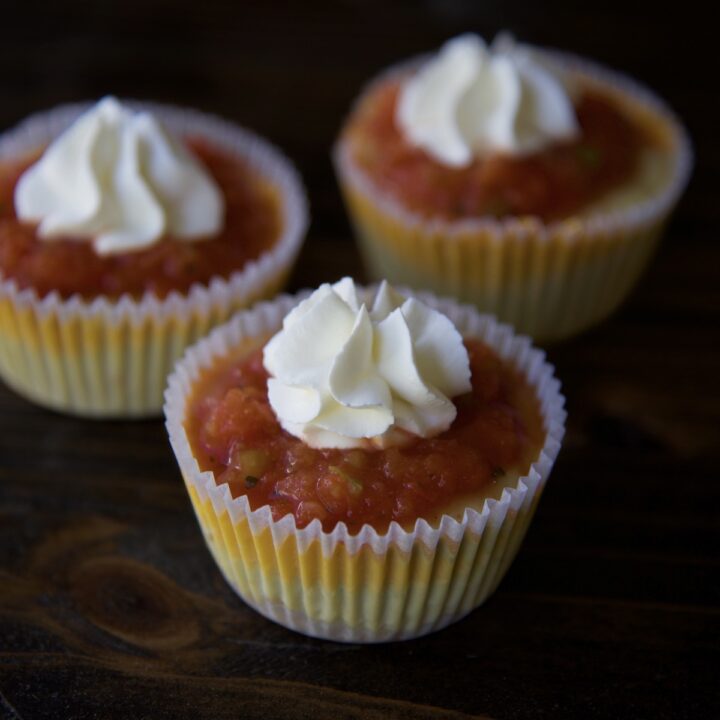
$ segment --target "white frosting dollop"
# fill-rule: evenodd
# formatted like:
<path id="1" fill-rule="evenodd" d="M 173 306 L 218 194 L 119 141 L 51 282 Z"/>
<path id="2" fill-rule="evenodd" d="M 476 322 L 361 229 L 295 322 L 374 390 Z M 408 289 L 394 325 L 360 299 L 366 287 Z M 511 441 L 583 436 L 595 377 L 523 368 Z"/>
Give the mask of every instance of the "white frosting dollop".
<path id="1" fill-rule="evenodd" d="M 268 389 L 270 403 L 283 428 L 313 447 L 384 447 L 402 442 L 412 435 L 430 437 L 447 429 L 456 417 L 456 409 L 450 398 L 471 390 L 469 358 L 460 333 L 446 316 L 413 298 L 405 299 L 384 282 L 380 285 L 370 309 L 360 302 L 352 279 L 346 278 L 333 285 L 324 284 L 285 317 L 282 329 L 264 347 L 264 366 L 270 374 Z"/>
<path id="2" fill-rule="evenodd" d="M 214 180 L 182 144 L 169 135 L 153 115 L 147 112 L 134 112 L 124 107 L 114 98 L 108 96 L 86 112 L 48 146 L 41 158 L 22 175 L 15 189 L 15 211 L 21 220 L 39 223 L 37 233 L 40 238 L 49 241 L 66 235 L 89 240 L 99 255 L 127 252 L 146 248 L 165 236 L 183 240 L 203 239 L 216 234 L 222 229 L 224 217 L 224 198 Z"/>
<path id="3" fill-rule="evenodd" d="M 508 35 L 500 36 L 489 49 L 479 35 L 465 34 L 447 42 L 436 56 L 425 64 L 402 86 L 395 119 L 410 142 L 422 148 L 440 162 L 453 167 L 467 166 L 475 158 L 495 151 L 518 155 L 535 152 L 554 142 L 571 139 L 579 134 L 579 127 L 571 99 L 561 80 L 545 67 L 531 48 L 516 44 Z"/>

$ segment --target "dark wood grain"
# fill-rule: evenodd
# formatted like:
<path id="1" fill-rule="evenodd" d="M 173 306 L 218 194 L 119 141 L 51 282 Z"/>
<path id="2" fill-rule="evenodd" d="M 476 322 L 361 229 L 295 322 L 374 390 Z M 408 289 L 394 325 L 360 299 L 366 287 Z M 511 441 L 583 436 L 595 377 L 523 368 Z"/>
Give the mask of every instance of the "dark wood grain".
<path id="1" fill-rule="evenodd" d="M 160 422 L 85 422 L 40 410 L 0 386 L 0 718 L 574 718 L 708 718 L 720 716 L 717 676 L 720 663 L 720 472 L 720 209 L 720 153 L 708 84 L 699 81 L 714 31 L 685 3 L 666 14 L 629 3 L 421 3 L 196 3 L 195 2 L 26 4 L 7 10 L 0 47 L 0 128 L 58 102 L 112 93 L 175 102 L 217 112 L 255 128 L 282 146 L 296 161 L 308 185 L 313 212 L 311 234 L 291 284 L 295 288 L 362 272 L 332 175 L 327 151 L 357 88 L 381 67 L 469 28 L 489 36 L 506 26 L 525 39 L 574 50 L 637 75 L 667 98 L 690 127 L 698 154 L 694 179 L 655 260 L 631 299 L 616 316 L 588 334 L 548 350 L 566 390 L 570 415 L 566 442 L 525 544 L 499 591 L 483 608 L 449 629 L 416 641 L 371 648 L 311 640 L 274 625 L 247 608 L 224 583 L 203 543 Z"/>

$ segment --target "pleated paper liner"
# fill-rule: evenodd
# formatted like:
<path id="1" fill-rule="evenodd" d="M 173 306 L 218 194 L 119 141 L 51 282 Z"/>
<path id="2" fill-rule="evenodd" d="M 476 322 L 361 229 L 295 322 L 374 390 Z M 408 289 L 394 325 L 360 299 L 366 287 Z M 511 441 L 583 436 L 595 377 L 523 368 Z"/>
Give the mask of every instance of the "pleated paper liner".
<path id="1" fill-rule="evenodd" d="M 174 134 L 204 137 L 243 160 L 278 191 L 283 215 L 282 233 L 272 248 L 225 279 L 216 277 L 207 285 L 195 284 L 186 295 L 173 292 L 161 300 L 149 293 L 138 299 L 126 295 L 117 300 L 103 297 L 91 300 L 75 297 L 64 299 L 54 292 L 41 299 L 33 289 L 19 289 L 12 279 L 0 276 L 0 377 L 13 389 L 36 403 L 64 412 L 92 417 L 137 417 L 161 414 L 166 377 L 187 345 L 208 333 L 211 328 L 229 318 L 232 313 L 262 298 L 272 297 L 282 288 L 301 247 L 308 221 L 307 203 L 301 180 L 291 163 L 275 148 L 254 134 L 221 119 L 195 111 L 161 105 L 130 102 L 131 108 L 151 110 Z M 45 145 L 69 126 L 89 105 L 70 105 L 36 115 L 0 137 L 0 161 L 15 158 Z"/>
<path id="2" fill-rule="evenodd" d="M 368 525 L 352 536 L 342 522 L 331 532 L 324 532 L 318 520 L 299 530 L 291 514 L 275 522 L 267 505 L 252 511 L 244 495 L 233 499 L 226 484 L 217 485 L 213 473 L 199 470 L 184 427 L 188 398 L 202 370 L 254 338 L 266 338 L 281 327 L 282 319 L 304 296 L 282 297 L 243 312 L 188 350 L 169 379 L 165 408 L 169 436 L 206 543 L 228 583 L 246 603 L 265 616 L 289 628 L 313 636 L 347 642 L 377 642 L 418 637 L 456 621 L 478 606 L 494 591 L 512 561 L 525 534 L 561 444 L 565 422 L 564 398 L 543 353 L 531 347 L 528 339 L 514 335 L 511 329 L 469 307 L 420 293 L 416 296 L 449 316 L 463 335 L 480 338 L 522 373 L 538 396 L 545 433 L 544 445 L 526 475 L 504 490 L 499 500 L 487 499 L 481 510 L 466 508 L 460 520 L 445 514 L 435 525 L 420 519 L 410 531 L 393 522 L 387 532 L 380 534 Z"/>
<path id="3" fill-rule="evenodd" d="M 548 225 L 536 218 L 482 218 L 453 221 L 421 217 L 375 187 L 371 178 L 354 161 L 349 141 L 341 138 L 334 150 L 335 169 L 369 277 L 425 289 L 472 303 L 539 341 L 552 341 L 571 336 L 601 321 L 617 308 L 633 288 L 652 255 L 667 220 L 687 184 L 692 166 L 692 150 L 686 131 L 670 109 L 652 93 L 629 78 L 568 54 L 541 50 L 543 59 L 572 81 L 596 87 L 614 96 L 624 109 L 648 129 L 672 159 L 665 182 L 642 199 L 612 210 L 601 207 Z M 360 102 L 378 85 L 418 64 L 417 59 L 383 72 L 360 97 Z"/>

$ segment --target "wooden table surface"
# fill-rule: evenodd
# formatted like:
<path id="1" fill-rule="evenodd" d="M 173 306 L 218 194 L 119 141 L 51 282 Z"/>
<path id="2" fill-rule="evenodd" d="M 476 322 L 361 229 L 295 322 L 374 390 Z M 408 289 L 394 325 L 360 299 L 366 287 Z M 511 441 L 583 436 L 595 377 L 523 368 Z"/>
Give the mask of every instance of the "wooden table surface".
<path id="1" fill-rule="evenodd" d="M 719 718 L 719 564 L 720 358 L 720 164 L 714 84 L 702 75 L 713 49 L 712 27 L 683 2 L 670 13 L 618 4 L 464 2 L 297 4 L 177 2 L 47 4 L 7 8 L 0 47 L 1 129 L 30 113 L 64 101 L 114 94 L 175 102 L 220 113 L 263 133 L 288 151 L 306 179 L 314 221 L 291 287 L 314 285 L 348 273 L 363 277 L 329 164 L 328 149 L 352 98 L 363 81 L 384 66 L 470 28 L 488 37 L 507 27 L 523 39 L 576 51 L 636 75 L 662 94 L 686 121 L 695 142 L 697 163 L 693 181 L 646 276 L 619 314 L 584 336 L 548 349 L 568 398 L 569 420 L 566 442 L 524 545 L 504 582 L 487 604 L 453 627 L 416 641 L 379 646 L 342 645 L 307 638 L 274 625 L 245 606 L 224 582 L 204 546 L 161 422 L 85 422 L 38 409 L 0 385 L 0 718 L 8 718 L 513 718 Z"/>

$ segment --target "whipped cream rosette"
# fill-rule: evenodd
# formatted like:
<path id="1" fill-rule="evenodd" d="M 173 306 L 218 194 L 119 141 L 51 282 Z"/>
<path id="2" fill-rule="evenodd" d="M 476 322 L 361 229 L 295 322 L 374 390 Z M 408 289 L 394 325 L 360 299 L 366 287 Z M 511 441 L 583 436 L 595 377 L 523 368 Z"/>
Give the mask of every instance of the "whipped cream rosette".
<path id="1" fill-rule="evenodd" d="M 151 112 L 132 112 L 110 96 L 82 115 L 68 130 L 50 144 L 40 159 L 19 178 L 15 193 L 15 203 L 18 219 L 38 223 L 37 236 L 45 241 L 68 236 L 87 239 L 99 255 L 132 251 L 151 245 L 167 235 L 184 242 L 216 235 L 222 226 L 224 207 L 222 192 L 212 177 L 183 145 L 168 134 Z"/>
<path id="2" fill-rule="evenodd" d="M 463 35 L 447 43 L 435 58 L 422 67 L 403 87 L 397 108 L 397 121 L 408 138 L 444 164 L 456 166 L 467 166 L 474 156 L 499 152 L 522 154 L 531 153 L 555 142 L 577 137 L 580 131 L 571 100 L 562 82 L 538 62 L 529 48 L 516 45 L 509 36 L 499 38 L 490 50 L 477 35 Z"/>
<path id="3" fill-rule="evenodd" d="M 97 257 L 121 257 L 131 266 L 137 254 L 171 238 L 178 245 L 194 243 L 202 253 L 203 243 L 224 230 L 226 202 L 216 180 L 187 147 L 186 139 L 208 143 L 231 162 L 241 163 L 276 195 L 280 230 L 270 247 L 236 271 L 157 296 L 152 290 L 131 294 L 86 296 L 43 291 L 19 282 L 0 266 L 0 375 L 7 384 L 30 399 L 54 409 L 89 416 L 142 416 L 160 413 L 166 377 L 184 347 L 252 301 L 273 295 L 283 285 L 301 245 L 307 223 L 307 207 L 301 181 L 289 161 L 262 139 L 230 123 L 199 112 L 149 103 L 122 103 L 108 97 L 94 106 L 65 106 L 32 117 L 0 137 L 0 165 L 16 163 L 41 151 L 42 155 L 15 183 L 15 217 L 1 218 L 0 233 L 11 233 L 13 222 L 34 226 L 37 243 L 51 245 L 69 238 L 78 243 L 88 243 Z"/>
<path id="4" fill-rule="evenodd" d="M 333 286 L 325 285 L 287 315 L 283 322 L 283 329 L 269 341 L 264 350 L 264 364 L 271 376 L 268 382 L 268 399 L 283 428 L 313 447 L 381 447 L 400 444 L 413 435 L 430 436 L 446 430 L 455 418 L 456 410 L 450 398 L 470 391 L 468 356 L 459 333 L 445 316 L 413 298 L 400 297 L 386 282 L 382 283 L 370 309 L 359 301 L 353 280 L 346 278 Z"/>
<path id="5" fill-rule="evenodd" d="M 503 35 L 489 46 L 478 36 L 464 35 L 447 42 L 438 53 L 399 65 L 381 74 L 363 91 L 345 124 L 333 153 L 337 175 L 369 275 L 469 301 L 540 340 L 565 338 L 602 320 L 625 299 L 647 263 L 664 225 L 687 183 L 693 159 L 684 127 L 660 99 L 631 79 L 574 56 L 518 43 Z M 636 147 L 629 154 L 625 138 L 598 150 L 593 138 L 614 138 L 616 125 L 623 124 Z M 597 129 L 605 107 L 615 115 L 609 130 Z"/>
<path id="6" fill-rule="evenodd" d="M 240 313 L 188 350 L 169 379 L 165 407 L 168 434 L 208 547 L 229 584 L 251 607 L 282 625 L 310 635 L 342 641 L 375 642 L 417 637 L 456 621 L 482 603 L 497 587 L 521 543 L 557 454 L 564 431 L 564 401 L 552 369 L 528 341 L 473 308 L 425 295 L 398 293 L 388 286 L 357 288 L 349 279 L 323 286 L 312 295 L 283 296 Z M 208 404 L 203 388 L 217 386 L 218 375 L 262 349 L 261 357 L 270 375 L 266 395 L 283 429 L 320 453 L 377 453 L 379 458 L 414 438 L 440 439 L 454 423 L 457 397 L 467 397 L 470 376 L 463 340 L 479 341 L 496 353 L 526 383 L 539 409 L 543 437 L 523 471 L 509 472 L 497 495 L 490 493 L 447 505 L 446 511 L 433 518 L 391 523 L 380 531 L 370 523 L 352 527 L 343 521 L 329 526 L 317 518 L 303 524 L 290 512 L 278 515 L 268 503 L 253 507 L 247 494 L 236 495 L 219 475 L 202 468 L 197 443 L 197 408 Z M 252 487 L 264 481 L 252 476 Z"/>

